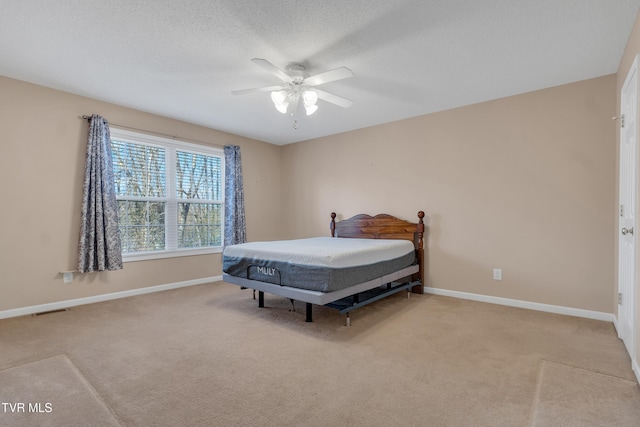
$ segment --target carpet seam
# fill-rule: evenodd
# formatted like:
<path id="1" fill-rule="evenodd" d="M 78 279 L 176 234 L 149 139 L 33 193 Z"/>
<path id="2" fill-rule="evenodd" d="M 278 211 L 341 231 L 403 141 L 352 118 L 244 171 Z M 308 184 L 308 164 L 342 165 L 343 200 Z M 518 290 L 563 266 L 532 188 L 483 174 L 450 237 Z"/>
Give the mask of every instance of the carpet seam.
<path id="1" fill-rule="evenodd" d="M 8 367 L 0 369 L 0 373 L 3 372 L 13 369 L 19 368 L 30 364 L 39 362 L 55 358 L 61 356 L 67 356 L 66 353 L 61 353 L 51 356 L 40 359 L 33 360 L 22 363 L 18 365 Z"/>
<path id="2" fill-rule="evenodd" d="M 123 426 L 121 420 L 114 411 L 112 407 L 108 403 L 100 394 L 97 390 L 84 374 L 67 353 L 62 353 L 67 359 L 69 361 L 72 368 L 79 376 L 81 380 L 88 388 L 93 396 L 100 402 L 101 402 L 119 426 Z"/>
<path id="3" fill-rule="evenodd" d="M 64 356 L 70 367 L 78 376 L 80 380 L 88 389 L 94 398 L 104 406 L 104 407 L 112 417 L 117 424 L 122 427 L 123 425 L 120 419 L 105 399 L 100 394 L 82 372 L 77 366 L 68 354 L 63 352 L 44 358 L 26 362 L 21 364 L 2 369 L 0 369 L 0 373 L 23 367 L 35 363 L 42 362 Z"/>
<path id="4" fill-rule="evenodd" d="M 537 412 L 537 407 L 539 403 L 539 399 L 542 381 L 544 371 L 543 369 L 545 360 L 543 359 L 538 363 L 537 376 L 535 390 L 530 407 L 530 410 L 527 425 L 531 427 L 535 425 L 536 414 Z"/>
<path id="5" fill-rule="evenodd" d="M 595 375 L 622 381 L 630 385 L 635 387 L 639 387 L 639 384 L 634 381 L 612 375 L 594 371 L 584 368 L 569 365 L 544 359 L 543 358 L 542 363 L 546 363 L 551 364 L 562 367 L 566 367 L 588 373 Z"/>

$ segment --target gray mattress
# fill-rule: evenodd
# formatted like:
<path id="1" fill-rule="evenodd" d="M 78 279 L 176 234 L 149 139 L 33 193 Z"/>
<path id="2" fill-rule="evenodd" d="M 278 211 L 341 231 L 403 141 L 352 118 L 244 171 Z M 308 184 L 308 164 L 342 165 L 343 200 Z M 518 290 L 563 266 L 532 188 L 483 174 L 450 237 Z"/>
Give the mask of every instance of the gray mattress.
<path id="1" fill-rule="evenodd" d="M 375 279 L 415 264 L 415 252 L 411 243 L 407 252 L 402 255 L 378 260 L 367 255 L 367 259 L 374 259 L 374 262 L 361 263 L 339 262 L 340 266 L 315 265 L 303 262 L 299 263 L 276 257 L 261 256 L 254 251 L 248 252 L 249 256 L 243 256 L 241 251 L 237 249 L 243 245 L 237 245 L 231 250 L 223 252 L 223 272 L 229 275 L 251 280 L 260 281 L 285 286 L 321 292 L 332 292 Z M 349 239 L 335 238 L 327 238 L 334 240 L 330 243 Z M 269 242 L 269 245 L 277 245 L 278 242 Z M 358 239 L 358 244 L 366 239 Z"/>

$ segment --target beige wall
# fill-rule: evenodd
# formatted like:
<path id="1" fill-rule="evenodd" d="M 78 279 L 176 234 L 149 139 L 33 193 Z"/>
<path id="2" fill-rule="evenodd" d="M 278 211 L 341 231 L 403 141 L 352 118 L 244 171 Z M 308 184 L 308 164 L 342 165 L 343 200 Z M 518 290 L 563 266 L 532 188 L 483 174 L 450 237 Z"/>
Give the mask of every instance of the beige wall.
<path id="1" fill-rule="evenodd" d="M 82 97 L 77 96 L 6 78 L 0 77 L 0 198 L 2 205 L 0 212 L 0 259 L 2 263 L 0 285 L 0 311 L 145 287 L 186 281 L 221 275 L 221 254 L 127 263 L 122 271 L 79 275 L 72 284 L 63 284 L 59 271 L 76 269 L 82 182 L 85 157 L 88 123 L 78 117 L 84 114 L 100 114 L 112 123 L 217 145 L 233 144 L 241 146 L 245 177 L 248 237 L 253 240 L 276 239 L 282 233 L 279 218 L 281 202 L 280 148 L 276 146 Z"/>
<path id="2" fill-rule="evenodd" d="M 616 97 L 617 95 L 616 110 L 616 115 L 620 115 L 620 96 L 621 90 L 631 66 L 635 58 L 640 52 L 640 12 L 639 12 L 623 55 L 617 74 Z M 635 358 L 636 362 L 640 360 L 640 274 L 636 274 L 636 299 L 635 306 L 636 310 L 635 317 Z M 618 175 L 619 161 L 618 157 L 619 153 L 619 143 L 617 147 L 618 151 L 616 155 L 616 178 Z M 616 203 L 618 200 L 618 192 L 616 187 Z M 637 184 L 637 189 L 640 189 L 640 180 Z M 617 134 L 617 141 L 619 141 L 619 128 Z M 617 246 L 616 248 L 616 267 L 617 265 Z M 617 221 L 615 231 L 613 232 L 617 234 Z M 617 290 L 617 274 L 616 276 L 616 288 Z M 640 376 L 640 371 L 635 374 Z M 615 291 L 614 296 L 618 295 Z"/>
<path id="3" fill-rule="evenodd" d="M 239 144 L 243 151 L 249 240 L 260 240 L 328 234 L 329 212 L 336 211 L 342 219 L 358 213 L 387 213 L 413 220 L 418 210 L 425 210 L 430 218 L 428 241 L 428 286 L 605 312 L 614 311 L 615 163 L 615 125 L 609 118 L 615 114 L 616 75 L 595 79 L 311 141 L 280 147 L 5 78 L 0 78 L 1 201 L 8 204 L 0 211 L 0 255 L 5 273 L 0 284 L 2 310 L 220 275 L 220 254 L 130 263 L 122 271 L 82 275 L 71 284 L 63 284 L 58 272 L 76 267 L 80 196 L 87 126 L 79 115 L 99 113 L 113 123 L 219 145 Z M 492 268 L 503 268 L 504 279 L 498 282 L 491 279 Z"/>
<path id="4" fill-rule="evenodd" d="M 438 288 L 612 313 L 614 289 L 615 125 L 610 119 L 615 113 L 616 75 L 603 77 L 361 130 L 285 146 L 283 150 L 285 209 L 288 237 L 303 237 L 328 233 L 329 212 L 336 211 L 343 219 L 359 213 L 389 213 L 405 219 L 416 219 L 417 210 L 424 210 L 430 218 L 428 246 L 428 285 Z M 492 280 L 492 268 L 503 268 L 503 281 Z"/>

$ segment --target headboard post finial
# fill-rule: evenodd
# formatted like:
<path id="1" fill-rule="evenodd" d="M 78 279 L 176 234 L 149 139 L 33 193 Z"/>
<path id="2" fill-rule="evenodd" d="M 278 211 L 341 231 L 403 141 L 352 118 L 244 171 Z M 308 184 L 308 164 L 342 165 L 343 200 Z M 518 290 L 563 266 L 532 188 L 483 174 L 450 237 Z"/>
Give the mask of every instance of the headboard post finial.
<path id="1" fill-rule="evenodd" d="M 331 232 L 331 237 L 335 237 L 335 235 L 336 221 L 335 223 L 336 213 L 332 211 L 331 216 L 330 228 Z"/>
<path id="2" fill-rule="evenodd" d="M 418 249 L 423 249 L 424 245 L 424 223 L 423 218 L 424 220 L 425 215 L 424 211 L 419 211 L 417 215 L 419 219 L 419 222 L 417 226 L 418 240 Z"/>
<path id="3" fill-rule="evenodd" d="M 425 231 L 424 220 L 425 215 L 424 211 L 419 211 L 417 215 L 419 219 L 416 229 L 418 240 L 418 246 L 416 251 L 418 258 L 419 270 L 418 277 L 419 275 L 420 285 L 412 287 L 412 292 L 420 294 L 424 294 L 425 278 L 424 253 L 424 229 Z"/>

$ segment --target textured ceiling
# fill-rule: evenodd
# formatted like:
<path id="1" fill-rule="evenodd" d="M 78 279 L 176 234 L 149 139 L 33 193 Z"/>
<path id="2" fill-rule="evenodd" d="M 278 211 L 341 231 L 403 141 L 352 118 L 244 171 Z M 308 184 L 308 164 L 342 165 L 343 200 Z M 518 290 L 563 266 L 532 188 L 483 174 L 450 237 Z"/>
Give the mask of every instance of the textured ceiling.
<path id="1" fill-rule="evenodd" d="M 0 75 L 18 79 L 280 145 L 338 133 L 553 86 L 615 73 L 640 5 L 640 0 L 296 0 L 100 0 L 0 0 Z M 230 91 L 279 84 L 278 79 L 250 61 L 252 57 L 264 58 L 283 69 L 291 62 L 304 63 L 310 75 L 344 66 L 354 71 L 354 77 L 320 86 L 325 90 L 356 102 L 347 110 L 319 100 L 319 110 L 312 116 L 299 115 L 299 129 L 293 130 L 293 119 L 276 111 L 267 92 L 234 96 Z"/>

